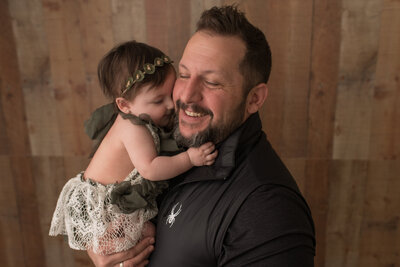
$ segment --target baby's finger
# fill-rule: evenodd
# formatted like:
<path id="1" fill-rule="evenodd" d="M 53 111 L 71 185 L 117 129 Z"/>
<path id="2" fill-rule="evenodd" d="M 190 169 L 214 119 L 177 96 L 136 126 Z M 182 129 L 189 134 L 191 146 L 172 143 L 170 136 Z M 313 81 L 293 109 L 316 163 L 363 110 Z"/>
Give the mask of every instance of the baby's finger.
<path id="1" fill-rule="evenodd" d="M 218 153 L 216 150 L 215 152 L 207 156 L 206 157 L 205 161 L 206 161 L 205 165 L 211 165 L 215 162 L 216 156 L 217 158 Z"/>
<path id="2" fill-rule="evenodd" d="M 212 146 L 208 148 L 203 150 L 203 154 L 210 154 L 215 150 L 215 146 L 213 144 Z"/>
<path id="3" fill-rule="evenodd" d="M 204 165 L 208 165 L 208 166 L 213 164 L 215 161 L 215 159 L 211 159 L 213 160 L 209 160 L 205 161 Z"/>
<path id="4" fill-rule="evenodd" d="M 212 142 L 208 142 L 200 146 L 200 149 L 203 151 L 208 149 L 215 146 L 214 145 Z"/>
<path id="5" fill-rule="evenodd" d="M 206 160 L 210 160 L 214 159 L 218 156 L 218 152 L 216 149 L 214 152 L 206 156 Z"/>

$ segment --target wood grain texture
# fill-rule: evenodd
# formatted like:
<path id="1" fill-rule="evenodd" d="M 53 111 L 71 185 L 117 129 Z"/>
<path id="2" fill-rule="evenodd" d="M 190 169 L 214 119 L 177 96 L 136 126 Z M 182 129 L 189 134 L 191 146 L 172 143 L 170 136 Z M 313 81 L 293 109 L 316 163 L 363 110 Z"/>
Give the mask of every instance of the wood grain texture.
<path id="1" fill-rule="evenodd" d="M 182 54 L 187 41 L 191 35 L 190 28 L 190 2 L 183 0 L 167 1 L 146 0 L 146 14 L 147 36 L 147 41 L 149 44 L 159 48 L 165 53 L 174 61 L 174 65 L 177 66 Z"/>
<path id="2" fill-rule="evenodd" d="M 71 6 L 55 2 L 51 6 L 48 1 L 43 9 L 47 39 L 49 46 L 49 51 L 50 73 L 52 80 L 50 92 L 54 99 L 55 106 L 54 111 L 56 113 L 60 131 L 60 140 L 63 152 L 63 155 L 85 155 L 90 148 L 86 141 L 87 137 L 82 130 L 83 118 L 87 117 L 89 113 L 89 96 L 87 90 L 82 48 L 80 41 L 80 33 L 76 23 L 79 19 L 75 9 L 71 10 Z M 59 17 L 58 19 L 53 13 L 55 9 Z M 69 127 L 62 127 L 67 124 Z"/>
<path id="3" fill-rule="evenodd" d="M 145 8 L 145 0 L 112 0 L 112 18 L 113 34 L 115 43 L 120 43 L 126 41 L 132 40 L 136 40 L 140 42 L 146 42 L 146 12 L 142 12 Z"/>
<path id="4" fill-rule="evenodd" d="M 41 233 L 41 228 L 39 220 L 39 215 L 37 201 L 37 196 L 35 190 L 35 184 L 33 178 L 32 167 L 32 158 L 28 156 L 10 156 L 10 166 L 15 189 L 18 209 L 18 214 L 21 238 L 23 247 L 22 246 L 23 251 L 15 251 L 13 255 L 18 256 L 22 254 L 26 265 L 35 266 L 41 266 L 45 265 L 45 253 L 43 243 L 43 237 Z"/>
<path id="5" fill-rule="evenodd" d="M 4 155 L 27 155 L 31 153 L 30 150 L 27 127 L 26 110 L 24 104 L 24 95 L 22 91 L 16 47 L 8 6 L 5 2 L 2 2 L 0 18 L 0 30 L 4 39 L 7 40 L 0 43 L 0 96 L 1 104 L 0 104 L 2 112 L 1 116 L 2 126 L 1 134 L 4 145 L 1 146 L 5 151 Z"/>
<path id="6" fill-rule="evenodd" d="M 269 97 L 262 111 L 264 126 L 268 128 L 271 123 L 281 131 L 269 132 L 270 139 L 282 156 L 289 157 L 302 157 L 306 155 L 307 134 L 309 81 L 311 43 L 313 3 L 312 1 L 296 1 L 286 0 L 282 1 L 260 1 L 243 3 L 244 10 L 249 14 L 249 20 L 265 32 L 270 43 L 273 60 L 273 68 L 269 86 Z"/>
<path id="7" fill-rule="evenodd" d="M 88 1 L 66 1 L 69 3 L 76 6 L 76 10 L 79 14 L 79 26 L 85 70 L 87 86 L 90 102 L 86 103 L 89 107 L 90 111 L 94 110 L 98 107 L 108 102 L 102 94 L 98 84 L 97 73 L 97 65 L 101 58 L 116 44 L 113 38 L 112 14 L 111 3 L 106 0 L 97 1 L 93 0 Z"/>
<path id="8" fill-rule="evenodd" d="M 399 176 L 400 166 L 399 162 L 394 160 L 387 160 L 383 161 L 370 161 L 366 183 L 363 217 L 360 233 L 359 262 L 359 266 L 396 266 L 399 262 L 399 253 L 400 245 L 399 241 L 400 235 L 400 216 L 398 211 L 398 207 L 400 202 L 400 193 L 399 195 L 400 181 Z"/>
<path id="9" fill-rule="evenodd" d="M 369 159 L 400 159 L 400 64 L 400 1 L 384 1 L 381 17 L 381 23 L 379 41 L 379 56 L 377 60 L 375 84 L 373 91 L 371 125 L 371 137 L 369 155 Z"/>
<path id="10" fill-rule="evenodd" d="M 324 264 L 327 251 L 326 248 L 327 243 L 326 239 L 328 211 L 329 203 L 328 199 L 329 193 L 329 172 L 332 161 L 325 159 L 308 159 L 306 162 L 304 180 L 305 178 L 303 193 L 306 200 L 307 200 L 312 212 L 313 220 L 314 218 L 316 240 L 317 244 L 316 250 L 315 265 L 318 266 L 323 266 Z"/>
<path id="11" fill-rule="evenodd" d="M 339 67 L 339 82 L 337 90 L 337 100 L 335 118 L 335 131 L 333 153 L 334 159 L 368 159 L 370 138 L 371 118 L 371 108 L 376 66 L 378 55 L 378 39 L 380 27 L 380 14 L 382 7 L 382 0 L 342 0 L 342 7 L 343 11 L 342 16 L 341 49 Z"/>
<path id="12" fill-rule="evenodd" d="M 1 183 L 0 192 L 0 266 L 25 266 L 25 257 L 18 256 L 23 252 L 23 240 L 21 235 L 20 222 L 16 190 L 17 189 L 14 185 L 14 181 L 9 156 L 0 156 Z"/>
<path id="13" fill-rule="evenodd" d="M 7 164 L 4 166 L 9 170 L 1 171 L 2 179 L 6 179 L 8 183 L 3 183 L 6 190 L 12 192 L 10 196 L 10 206 L 5 199 L 1 223 L 1 232 L 6 236 L 5 241 L 8 245 L 0 248 L 11 255 L 4 256 L 9 263 L 20 263 L 24 265 L 29 263 L 33 266 L 44 266 L 44 259 L 43 238 L 40 232 L 38 209 L 32 172 L 27 122 L 25 112 L 24 97 L 20 81 L 20 71 L 15 47 L 14 36 L 11 30 L 11 23 L 9 10 L 6 4 L 2 2 L 1 10 L 2 14 L 0 14 L 3 20 L 0 24 L 4 30 L 2 35 L 8 43 L 3 42 L 0 47 L 2 60 L 0 64 L 1 75 L 0 77 L 2 82 L 0 87 L 3 112 L 7 135 L 6 141 L 9 145 L 9 149 L 6 160 Z M 20 244 L 17 240 L 9 241 L 16 237 L 20 238 Z"/>
<path id="14" fill-rule="evenodd" d="M 320 1 L 314 1 L 313 12 L 311 55 L 310 86 L 308 109 L 308 115 L 309 119 L 308 124 L 307 156 L 311 158 L 330 158 L 332 154 L 333 144 L 333 134 L 335 113 L 336 97 L 336 93 L 338 82 L 339 61 L 341 36 L 341 5 L 340 1 L 332 0 L 324 0 Z"/>
<path id="15" fill-rule="evenodd" d="M 330 251 L 326 255 L 326 266 L 363 266 L 359 264 L 359 246 L 361 235 L 361 229 L 363 220 L 364 212 L 365 194 L 368 171 L 369 166 L 368 161 L 354 160 L 356 161 L 341 160 L 333 162 L 329 172 L 329 198 L 326 246 L 326 251 Z"/>
<path id="16" fill-rule="evenodd" d="M 376 267 L 397 266 L 400 261 L 400 227 L 399 223 L 400 195 L 400 46 L 400 1 L 396 0 L 241 0 L 99 0 L 2 0 L 0 6 L 0 266 L 92 266 L 86 252 L 71 250 L 62 237 L 48 237 L 48 230 L 59 192 L 67 180 L 86 168 L 91 142 L 83 131 L 83 124 L 93 110 L 108 101 L 102 94 L 97 81 L 97 64 L 104 54 L 118 43 L 133 39 L 154 45 L 169 55 L 178 64 L 187 41 L 194 32 L 196 23 L 203 10 L 216 5 L 237 3 L 250 21 L 265 33 L 272 49 L 273 65 L 269 86 L 269 97 L 260 112 L 265 130 L 271 142 L 291 171 L 311 208 L 316 226 L 317 248 L 315 262 L 317 267 Z"/>
<path id="17" fill-rule="evenodd" d="M 9 6 L 10 14 L 13 20 L 13 31 L 16 41 L 20 79 L 24 95 L 24 105 L 26 112 L 28 132 L 32 155 L 62 155 L 60 132 L 58 127 L 54 127 L 57 123 L 54 100 L 49 92 L 51 81 L 48 48 L 42 17 L 42 6 L 40 1 L 10 1 Z"/>

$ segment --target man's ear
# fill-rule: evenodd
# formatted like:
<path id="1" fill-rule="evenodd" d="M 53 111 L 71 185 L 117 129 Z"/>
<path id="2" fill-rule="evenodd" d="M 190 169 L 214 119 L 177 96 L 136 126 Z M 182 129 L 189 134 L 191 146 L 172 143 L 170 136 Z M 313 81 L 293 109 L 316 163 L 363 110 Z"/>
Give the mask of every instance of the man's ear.
<path id="1" fill-rule="evenodd" d="M 119 97 L 115 99 L 116 104 L 119 110 L 126 114 L 130 113 L 129 108 L 130 110 L 129 102 L 125 99 L 123 97 Z"/>
<path id="2" fill-rule="evenodd" d="M 251 89 L 247 97 L 246 102 L 246 110 L 248 114 L 252 114 L 258 111 L 266 100 L 268 93 L 268 89 L 265 83 L 261 83 Z"/>

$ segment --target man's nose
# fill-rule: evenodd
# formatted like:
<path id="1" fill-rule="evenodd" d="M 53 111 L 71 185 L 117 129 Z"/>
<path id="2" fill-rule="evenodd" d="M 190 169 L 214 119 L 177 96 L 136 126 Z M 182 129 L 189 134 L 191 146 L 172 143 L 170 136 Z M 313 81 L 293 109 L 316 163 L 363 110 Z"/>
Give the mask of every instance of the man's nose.
<path id="1" fill-rule="evenodd" d="M 193 78 L 191 78 L 186 82 L 184 87 L 182 90 L 180 98 L 182 102 L 187 104 L 200 102 L 202 99 L 202 90 L 201 85 L 197 79 Z"/>

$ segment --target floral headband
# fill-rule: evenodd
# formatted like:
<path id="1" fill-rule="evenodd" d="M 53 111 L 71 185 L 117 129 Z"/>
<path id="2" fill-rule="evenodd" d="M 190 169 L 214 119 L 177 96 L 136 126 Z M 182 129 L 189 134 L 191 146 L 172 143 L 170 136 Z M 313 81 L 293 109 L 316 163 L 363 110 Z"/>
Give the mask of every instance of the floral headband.
<path id="1" fill-rule="evenodd" d="M 134 84 L 143 80 L 145 76 L 145 74 L 152 74 L 156 71 L 156 67 L 160 67 L 164 65 L 165 64 L 170 64 L 174 62 L 168 57 L 169 56 L 164 55 L 161 57 L 156 57 L 154 60 L 154 64 L 148 63 L 144 64 L 143 68 L 143 72 L 142 70 L 138 70 L 134 73 L 133 77 L 129 77 L 126 83 L 125 88 L 122 89 L 122 91 L 121 95 L 124 95 L 127 91 L 131 89 Z"/>

